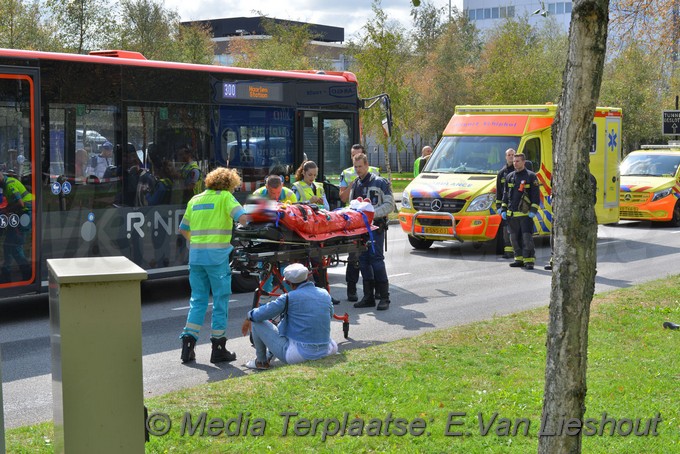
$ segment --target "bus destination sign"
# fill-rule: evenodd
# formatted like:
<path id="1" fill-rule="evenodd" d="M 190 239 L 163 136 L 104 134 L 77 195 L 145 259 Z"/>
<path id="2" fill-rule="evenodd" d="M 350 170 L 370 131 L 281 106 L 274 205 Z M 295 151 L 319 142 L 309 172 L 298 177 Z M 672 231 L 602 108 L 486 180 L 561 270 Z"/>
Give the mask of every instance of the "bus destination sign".
<path id="1" fill-rule="evenodd" d="M 223 99 L 250 100 L 255 101 L 259 100 L 264 101 L 270 101 L 281 102 L 283 99 L 283 89 L 282 84 L 278 83 L 235 82 L 224 82 L 222 92 Z"/>

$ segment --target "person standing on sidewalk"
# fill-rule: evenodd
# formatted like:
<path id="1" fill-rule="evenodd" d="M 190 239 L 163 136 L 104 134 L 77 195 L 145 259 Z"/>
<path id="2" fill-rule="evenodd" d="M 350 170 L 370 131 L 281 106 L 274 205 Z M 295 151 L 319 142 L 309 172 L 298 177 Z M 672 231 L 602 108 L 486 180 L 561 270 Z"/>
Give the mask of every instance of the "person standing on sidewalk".
<path id="1" fill-rule="evenodd" d="M 205 180 L 206 190 L 192 197 L 188 204 L 179 228 L 181 233 L 189 243 L 189 258 L 191 294 L 190 307 L 185 327 L 180 336 L 182 343 L 181 361 L 185 363 L 195 360 L 195 348 L 208 306 L 211 291 L 213 296 L 213 307 L 211 325 L 211 336 L 212 350 L 210 362 L 214 363 L 236 360 L 236 354 L 226 350 L 226 331 L 228 316 L 228 304 L 231 293 L 231 273 L 229 257 L 232 250 L 231 241 L 234 219 L 241 224 L 247 223 L 244 209 L 234 197 L 233 192 L 242 182 L 236 170 L 220 167 L 209 173 Z"/>
<path id="2" fill-rule="evenodd" d="M 507 221 L 510 231 L 510 239 L 513 247 L 514 261 L 509 267 L 523 267 L 529 270 L 533 270 L 535 262 L 535 250 L 533 238 L 534 225 L 533 220 L 538 211 L 540 201 L 539 184 L 536 174 L 525 167 L 525 154 L 518 153 L 514 155 L 513 162 L 515 171 L 510 173 L 507 177 L 501 210 L 501 218 Z"/>
<path id="3" fill-rule="evenodd" d="M 384 252 L 385 233 L 388 227 L 388 216 L 395 208 L 390 181 L 384 178 L 373 174 L 369 171 L 368 160 L 365 154 L 358 154 L 353 159 L 355 169 L 358 177 L 354 181 L 350 190 L 350 200 L 360 197 L 369 201 L 373 205 L 375 212 L 373 224 L 380 228 L 371 233 L 373 240 L 366 251 L 361 254 L 359 258 L 360 269 L 363 277 L 363 296 L 362 300 L 354 304 L 355 309 L 376 306 L 375 297 L 376 292 L 380 301 L 376 310 L 387 310 L 390 304 L 389 293 L 389 284 L 384 259 Z"/>
<path id="4" fill-rule="evenodd" d="M 357 286 L 359 279 L 360 270 L 359 265 L 359 254 L 355 253 L 348 253 L 345 275 L 347 287 L 347 301 L 354 302 L 358 301 Z M 350 200 L 350 187 L 357 177 L 354 165 L 344 169 L 340 176 L 340 180 L 339 184 L 340 190 L 340 199 L 347 207 Z M 350 151 L 352 160 L 357 154 L 365 154 L 364 146 L 360 144 L 354 144 Z M 377 176 L 381 176 L 378 167 L 369 166 L 369 172 Z"/>
<path id="5" fill-rule="evenodd" d="M 517 150 L 509 148 L 505 151 L 506 165 L 497 173 L 496 190 L 496 208 L 499 213 L 502 207 L 503 197 L 506 185 L 506 180 L 508 175 L 515 170 L 514 167 L 513 160 Z M 499 238 L 503 244 L 503 253 L 502 257 L 507 260 L 514 257 L 512 245 L 510 241 L 509 230 L 507 221 L 503 219 L 499 228 L 501 229 L 501 234 Z"/>

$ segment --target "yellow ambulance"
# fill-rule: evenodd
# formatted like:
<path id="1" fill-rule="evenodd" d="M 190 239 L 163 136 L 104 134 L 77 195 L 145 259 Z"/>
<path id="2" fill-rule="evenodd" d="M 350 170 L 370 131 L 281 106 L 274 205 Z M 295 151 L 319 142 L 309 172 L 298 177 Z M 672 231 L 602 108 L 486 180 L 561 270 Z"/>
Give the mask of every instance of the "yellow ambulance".
<path id="1" fill-rule="evenodd" d="M 643 145 L 641 150 L 634 151 L 627 155 L 621 164 L 620 217 L 626 220 L 641 220 L 657 222 L 667 222 L 673 226 L 680 226 L 680 177 L 679 173 L 680 163 L 680 143 L 666 145 Z"/>
<path id="2" fill-rule="evenodd" d="M 403 192 L 399 220 L 403 231 L 407 233 L 411 246 L 417 249 L 427 249 L 436 241 L 450 240 L 480 242 L 498 239 L 501 220 L 495 205 L 497 172 L 506 165 L 505 152 L 509 147 L 525 154 L 540 182 L 540 209 L 534 220 L 536 233 L 542 235 L 549 234 L 552 226 L 551 183 L 553 163 L 551 126 L 557 111 L 556 104 L 536 105 L 458 106 L 421 174 L 412 181 Z M 619 167 L 621 152 L 621 108 L 597 107 L 592 126 L 593 143 L 590 153 L 590 170 L 597 180 L 597 194 L 596 213 L 600 224 L 616 223 L 619 219 Z"/>

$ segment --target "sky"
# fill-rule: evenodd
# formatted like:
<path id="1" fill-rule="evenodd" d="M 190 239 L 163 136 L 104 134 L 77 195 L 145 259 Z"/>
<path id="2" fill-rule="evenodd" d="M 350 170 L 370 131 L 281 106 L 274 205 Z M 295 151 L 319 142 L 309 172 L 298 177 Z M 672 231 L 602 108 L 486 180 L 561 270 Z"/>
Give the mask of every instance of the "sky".
<path id="1" fill-rule="evenodd" d="M 272 18 L 292 20 L 339 27 L 344 27 L 346 41 L 357 35 L 365 23 L 373 17 L 371 8 L 372 0 L 165 0 L 165 7 L 178 12 L 182 21 L 188 21 L 236 17 L 253 17 L 261 14 Z M 382 0 L 381 5 L 389 19 L 398 21 L 406 30 L 411 28 L 411 19 L 410 14 L 411 0 Z M 448 8 L 449 0 L 428 0 L 436 6 Z M 451 5 L 462 9 L 462 0 L 451 0 Z"/>

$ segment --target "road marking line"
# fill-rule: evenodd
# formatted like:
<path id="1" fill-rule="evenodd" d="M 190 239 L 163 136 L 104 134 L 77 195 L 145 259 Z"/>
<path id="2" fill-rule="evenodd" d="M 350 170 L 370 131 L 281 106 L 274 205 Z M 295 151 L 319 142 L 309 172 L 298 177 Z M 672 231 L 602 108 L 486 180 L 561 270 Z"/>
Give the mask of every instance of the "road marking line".
<path id="1" fill-rule="evenodd" d="M 388 276 L 390 278 L 398 277 L 403 276 L 410 275 L 413 273 L 399 273 L 401 274 L 397 274 Z"/>
<path id="2" fill-rule="evenodd" d="M 185 306 L 183 307 L 173 308 L 170 310 L 176 311 L 190 309 L 190 306 Z M 236 302 L 239 300 L 230 299 L 229 302 Z M 213 304 L 214 303 L 209 303 L 208 306 L 212 306 Z"/>

